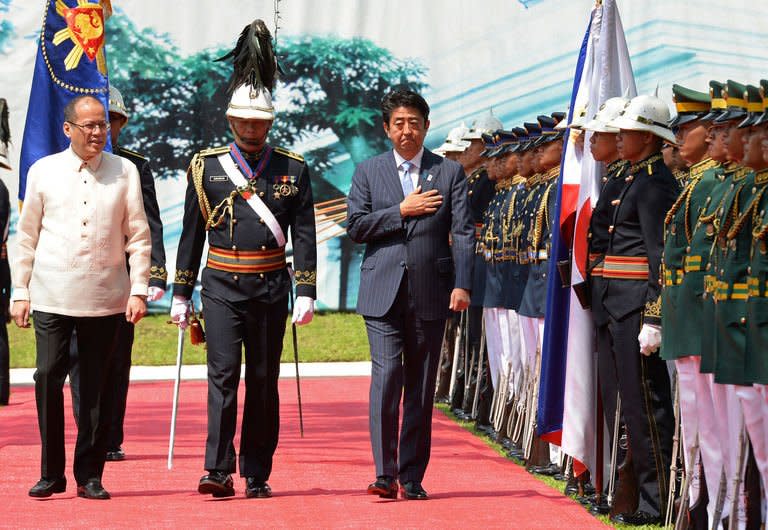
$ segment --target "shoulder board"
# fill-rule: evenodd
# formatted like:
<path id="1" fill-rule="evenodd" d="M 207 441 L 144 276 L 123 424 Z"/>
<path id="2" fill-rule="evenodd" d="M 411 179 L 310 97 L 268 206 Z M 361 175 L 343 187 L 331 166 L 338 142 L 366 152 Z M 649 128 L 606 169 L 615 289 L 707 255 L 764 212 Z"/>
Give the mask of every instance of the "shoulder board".
<path id="1" fill-rule="evenodd" d="M 147 160 L 147 158 L 143 155 L 137 152 L 123 147 L 119 147 L 119 148 L 122 153 L 128 154 L 141 159 L 143 160 Z"/>
<path id="2" fill-rule="evenodd" d="M 209 156 L 217 156 L 221 154 L 228 153 L 230 149 L 229 146 L 222 146 L 218 147 L 212 148 L 207 148 L 200 151 L 199 155 L 204 157 Z"/>
<path id="3" fill-rule="evenodd" d="M 280 147 L 274 147 L 273 150 L 274 152 L 282 155 L 299 161 L 300 162 L 304 162 L 304 157 L 298 153 L 292 152 Z"/>
<path id="4" fill-rule="evenodd" d="M 755 174 L 755 184 L 760 185 L 764 184 L 768 182 L 768 169 L 765 169 Z"/>
<path id="5" fill-rule="evenodd" d="M 750 168 L 746 167 L 740 167 L 734 171 L 733 174 L 733 180 L 735 181 L 739 181 L 743 179 L 749 174 L 753 171 Z"/>
<path id="6" fill-rule="evenodd" d="M 693 165 L 690 169 L 690 175 L 692 178 L 697 177 L 701 175 L 706 171 L 713 168 L 718 166 L 720 164 L 718 162 L 710 158 L 709 158 L 698 163 Z"/>
<path id="7" fill-rule="evenodd" d="M 516 186 L 522 183 L 525 183 L 526 181 L 525 177 L 522 176 L 518 174 L 513 177 L 512 182 L 512 186 Z"/>

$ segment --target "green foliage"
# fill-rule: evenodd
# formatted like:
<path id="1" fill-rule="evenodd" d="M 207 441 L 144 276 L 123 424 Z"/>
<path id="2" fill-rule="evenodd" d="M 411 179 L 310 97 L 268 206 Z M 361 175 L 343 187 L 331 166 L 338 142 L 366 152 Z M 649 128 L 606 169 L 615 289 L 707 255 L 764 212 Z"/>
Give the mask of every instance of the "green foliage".
<path id="1" fill-rule="evenodd" d="M 290 148 L 297 142 L 332 133 L 339 142 L 303 153 L 314 171 L 321 174 L 332 167 L 332 159 L 345 151 L 355 164 L 388 147 L 379 122 L 379 104 L 385 93 L 397 86 L 406 85 L 416 90 L 423 90 L 425 69 L 415 60 L 396 58 L 388 51 L 363 38 L 342 39 L 334 36 L 306 36 L 280 38 L 277 54 L 285 72 L 276 94 L 281 110 L 270 134 L 270 142 Z M 107 50 L 110 81 L 122 91 L 132 115 L 123 134 L 127 146 L 145 154 L 153 160 L 160 178 L 172 177 L 185 169 L 194 151 L 231 141 L 224 113 L 228 100 L 226 90 L 231 72 L 231 63 L 213 61 L 228 52 L 228 47 L 207 49 L 184 57 L 169 35 L 146 29 L 140 30 L 119 9 L 107 24 Z M 339 194 L 328 182 L 316 188 L 316 200 L 323 200 Z"/>

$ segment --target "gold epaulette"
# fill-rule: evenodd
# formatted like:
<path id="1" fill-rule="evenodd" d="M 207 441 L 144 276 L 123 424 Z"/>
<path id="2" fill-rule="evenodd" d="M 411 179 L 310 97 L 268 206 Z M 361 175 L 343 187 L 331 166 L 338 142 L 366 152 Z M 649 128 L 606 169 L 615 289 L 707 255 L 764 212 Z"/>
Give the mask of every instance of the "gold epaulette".
<path id="1" fill-rule="evenodd" d="M 755 184 L 758 185 L 762 185 L 768 182 L 768 169 L 764 169 L 760 171 L 758 171 L 755 175 Z"/>
<path id="2" fill-rule="evenodd" d="M 305 158 L 299 154 L 285 149 L 280 147 L 274 147 L 273 150 L 274 152 L 282 155 L 296 160 L 303 163 Z"/>
<path id="3" fill-rule="evenodd" d="M 710 169 L 714 168 L 720 165 L 718 162 L 710 158 L 708 158 L 693 165 L 689 170 L 691 178 L 699 177 L 706 171 Z"/>
<path id="4" fill-rule="evenodd" d="M 545 175 L 543 180 L 548 182 L 549 181 L 555 178 L 559 177 L 560 171 L 560 165 L 557 166 L 549 170 Z"/>
<path id="5" fill-rule="evenodd" d="M 739 166 L 733 173 L 733 181 L 735 182 L 739 181 L 743 179 L 753 171 L 747 167 Z"/>
<path id="6" fill-rule="evenodd" d="M 522 176 L 518 174 L 513 177 L 511 182 L 512 186 L 516 186 L 522 184 L 524 184 L 526 181 L 525 177 Z"/>
<path id="7" fill-rule="evenodd" d="M 534 187 L 540 183 L 541 179 L 542 176 L 538 173 L 535 174 L 529 177 L 526 184 L 529 189 Z"/>
<path id="8" fill-rule="evenodd" d="M 230 148 L 227 144 L 227 146 L 223 146 L 211 148 L 207 148 L 200 151 L 198 154 L 203 157 L 210 156 L 215 156 L 226 153 L 230 152 Z"/>
<path id="9" fill-rule="evenodd" d="M 147 159 L 144 155 L 130 149 L 125 148 L 121 146 L 118 148 L 123 152 L 129 154 L 130 154 L 143 160 L 147 160 Z"/>

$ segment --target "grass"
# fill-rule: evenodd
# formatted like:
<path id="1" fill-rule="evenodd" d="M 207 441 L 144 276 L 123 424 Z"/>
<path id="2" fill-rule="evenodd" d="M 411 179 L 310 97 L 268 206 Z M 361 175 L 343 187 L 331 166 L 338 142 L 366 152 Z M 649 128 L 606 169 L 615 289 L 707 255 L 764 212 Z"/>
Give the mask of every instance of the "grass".
<path id="1" fill-rule="evenodd" d="M 359 361 L 366 361 L 370 359 L 364 323 L 362 317 L 353 313 L 316 313 L 312 324 L 297 327 L 300 362 Z M 137 324 L 131 364 L 149 366 L 173 365 L 176 361 L 177 328 L 167 323 L 168 315 L 149 315 Z M 10 323 L 8 327 L 9 335 L 11 368 L 33 368 L 35 364 L 35 342 L 33 329 L 21 329 Z M 184 355 L 184 364 L 206 364 L 205 347 L 190 345 L 187 332 L 185 340 Z M 293 362 L 292 334 L 289 321 L 285 333 L 282 362 Z"/>
<path id="2" fill-rule="evenodd" d="M 518 465 L 525 465 L 520 461 L 509 456 L 503 446 L 487 437 L 485 434 L 475 428 L 475 423 L 470 421 L 464 421 L 457 418 L 451 411 L 449 405 L 438 402 L 435 406 L 460 426 L 483 440 L 485 444 L 491 448 L 501 456 Z M 660 526 L 651 525 L 633 526 L 613 523 L 608 516 L 604 516 L 600 515 L 595 517 L 607 525 L 622 530 L 660 530 Z M 558 492 L 565 496 L 564 492 L 566 483 L 545 475 L 532 474 L 532 476 Z M 574 499 L 575 503 L 586 510 L 588 509 Z"/>

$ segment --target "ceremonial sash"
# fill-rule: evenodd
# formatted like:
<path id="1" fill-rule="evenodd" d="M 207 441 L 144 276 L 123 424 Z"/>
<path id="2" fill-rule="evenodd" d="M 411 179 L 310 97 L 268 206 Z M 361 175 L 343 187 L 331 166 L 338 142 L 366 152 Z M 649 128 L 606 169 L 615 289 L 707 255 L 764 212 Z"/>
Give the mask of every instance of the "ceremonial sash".
<path id="1" fill-rule="evenodd" d="M 275 238 L 279 246 L 283 248 L 286 244 L 286 237 L 279 223 L 269 208 L 255 192 L 245 201 L 248 205 L 265 223 Z M 225 152 L 217 157 L 219 162 L 235 187 L 238 188 L 247 185 L 247 181 L 230 154 Z"/>

